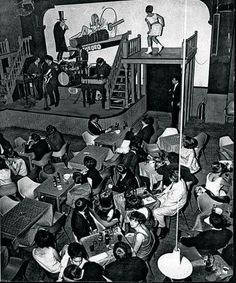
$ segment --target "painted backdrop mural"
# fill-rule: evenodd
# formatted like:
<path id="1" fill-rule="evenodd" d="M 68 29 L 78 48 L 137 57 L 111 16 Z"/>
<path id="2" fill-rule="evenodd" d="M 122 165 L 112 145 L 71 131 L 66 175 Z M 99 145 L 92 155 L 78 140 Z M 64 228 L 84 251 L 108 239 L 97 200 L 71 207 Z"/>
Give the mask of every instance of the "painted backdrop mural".
<path id="1" fill-rule="evenodd" d="M 66 22 L 69 28 L 65 34 L 66 45 L 73 49 L 75 45 L 83 36 L 87 36 L 86 40 L 91 40 L 88 36 L 91 36 L 95 31 L 102 30 L 106 31 L 105 41 L 118 36 L 130 30 L 132 31 L 131 39 L 141 33 L 142 43 L 142 47 L 147 47 L 147 25 L 145 21 L 145 7 L 153 4 L 155 12 L 163 16 L 165 20 L 165 28 L 162 35 L 162 44 L 166 47 L 180 47 L 184 37 L 184 0 L 154 0 L 146 1 L 138 0 L 128 1 L 106 2 L 86 4 L 56 6 L 55 8 L 47 11 L 44 17 L 46 45 L 47 45 L 47 52 L 56 59 L 56 53 L 55 44 L 53 36 L 53 27 L 58 18 L 58 11 L 64 11 Z M 191 36 L 196 29 L 198 32 L 198 48 L 195 67 L 195 86 L 207 86 L 208 82 L 209 63 L 210 51 L 210 43 L 211 27 L 208 23 L 209 17 L 209 13 L 205 4 L 198 0 L 189 0 L 188 3 L 186 37 Z M 96 45 L 96 37 L 94 44 L 88 43 L 86 48 L 89 52 L 89 58 L 88 63 L 95 63 L 98 57 L 103 57 L 108 64 L 112 65 L 118 46 L 107 47 L 103 49 Z M 119 24 L 115 25 L 116 21 Z"/>

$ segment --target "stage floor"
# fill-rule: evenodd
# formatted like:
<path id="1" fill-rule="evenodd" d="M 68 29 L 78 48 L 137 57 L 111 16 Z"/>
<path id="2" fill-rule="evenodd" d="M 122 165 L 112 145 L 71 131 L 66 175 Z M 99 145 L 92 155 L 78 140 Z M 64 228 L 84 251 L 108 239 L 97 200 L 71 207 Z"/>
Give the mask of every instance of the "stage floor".
<path id="1" fill-rule="evenodd" d="M 82 94 L 79 88 L 78 94 L 70 94 L 67 87 L 59 87 L 60 97 L 60 104 L 56 107 L 51 105 L 51 110 L 49 111 L 44 110 L 44 100 L 36 101 L 36 105 L 30 105 L 30 103 L 26 104 L 26 102 L 24 98 L 19 99 L 12 103 L 5 106 L 7 109 L 27 112 L 42 113 L 53 115 L 67 116 L 74 117 L 88 118 L 90 115 L 95 113 L 100 115 L 102 119 L 103 118 L 114 116 L 119 114 L 125 110 L 121 109 L 112 109 L 106 110 L 102 108 L 101 101 L 96 101 L 95 104 L 90 105 L 86 102 L 86 107 L 83 106 Z M 78 99 L 78 101 L 75 100 Z"/>

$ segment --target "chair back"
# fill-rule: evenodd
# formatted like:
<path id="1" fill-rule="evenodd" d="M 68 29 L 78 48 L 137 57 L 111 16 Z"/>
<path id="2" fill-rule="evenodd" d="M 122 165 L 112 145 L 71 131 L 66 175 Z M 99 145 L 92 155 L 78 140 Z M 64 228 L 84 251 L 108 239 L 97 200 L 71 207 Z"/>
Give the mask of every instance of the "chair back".
<path id="1" fill-rule="evenodd" d="M 94 215 L 95 212 L 91 210 L 90 209 L 90 214 L 94 221 L 96 226 L 97 226 L 98 231 L 101 232 L 99 231 L 104 231 L 106 229 L 104 225 L 98 221 Z"/>
<path id="2" fill-rule="evenodd" d="M 162 134 L 161 133 L 161 137 L 169 136 L 172 135 L 178 134 L 178 130 L 175 128 L 166 128 Z"/>
<path id="3" fill-rule="evenodd" d="M 228 136 L 223 136 L 219 138 L 219 147 L 221 147 L 232 144 L 234 143 L 232 139 Z"/>
<path id="4" fill-rule="evenodd" d="M 3 216 L 5 214 L 15 206 L 19 203 L 19 201 L 15 201 L 10 198 L 7 196 L 3 196 L 0 200 L 0 214 Z"/>
<path id="5" fill-rule="evenodd" d="M 33 199 L 35 198 L 35 194 L 34 192 L 36 188 L 41 184 L 33 181 L 28 177 L 27 176 L 22 178 L 17 182 L 18 190 L 19 192 L 22 197 L 25 198 L 25 197 Z"/>
<path id="6" fill-rule="evenodd" d="M 67 147 L 67 143 L 65 143 L 61 148 L 60 150 L 56 152 L 52 152 L 52 156 L 54 157 L 58 157 L 59 158 L 63 157 L 66 152 Z"/>
<path id="7" fill-rule="evenodd" d="M 53 152 L 49 152 L 47 153 L 43 156 L 41 160 L 37 161 L 36 160 L 32 160 L 32 164 L 36 165 L 37 166 L 42 167 L 46 165 L 49 161 L 51 157 L 52 153 Z"/>
<path id="8" fill-rule="evenodd" d="M 83 133 L 82 134 L 83 139 L 86 144 L 86 146 L 90 145 L 94 145 L 95 144 L 94 141 L 98 136 L 90 134 L 88 131 L 86 131 Z"/>
<path id="9" fill-rule="evenodd" d="M 61 228 L 65 226 L 67 217 L 65 213 L 61 213 L 57 211 L 55 211 L 53 218 L 53 222 L 51 226 L 44 226 L 44 228 L 46 228 L 50 233 L 55 234 L 61 230 Z"/>
<path id="10" fill-rule="evenodd" d="M 198 144 L 196 148 L 194 148 L 196 154 L 196 158 L 198 159 L 202 150 L 204 149 L 207 143 L 208 137 L 208 135 L 206 133 L 203 132 L 199 133 L 197 136 L 193 137 L 197 140 Z"/>
<path id="11" fill-rule="evenodd" d="M 2 196 L 7 195 L 7 196 L 11 195 L 15 195 L 17 191 L 17 187 L 15 183 L 11 182 L 11 183 L 0 186 L 0 196 Z"/>
<path id="12" fill-rule="evenodd" d="M 130 150 L 129 144 L 130 146 L 130 140 L 123 140 L 123 141 L 120 147 L 116 149 L 116 150 L 117 153 L 121 153 L 125 154 L 129 152 Z"/>

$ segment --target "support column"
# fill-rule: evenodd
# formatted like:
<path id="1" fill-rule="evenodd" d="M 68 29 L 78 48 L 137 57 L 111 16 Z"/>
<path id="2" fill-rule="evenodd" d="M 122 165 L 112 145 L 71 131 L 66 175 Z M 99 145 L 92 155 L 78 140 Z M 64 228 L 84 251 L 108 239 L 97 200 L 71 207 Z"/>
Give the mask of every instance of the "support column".
<path id="1" fill-rule="evenodd" d="M 128 108 L 128 64 L 125 63 L 124 65 L 125 75 L 125 108 Z"/>
<path id="2" fill-rule="evenodd" d="M 132 103 L 135 103 L 135 64 L 131 64 L 131 93 Z"/>

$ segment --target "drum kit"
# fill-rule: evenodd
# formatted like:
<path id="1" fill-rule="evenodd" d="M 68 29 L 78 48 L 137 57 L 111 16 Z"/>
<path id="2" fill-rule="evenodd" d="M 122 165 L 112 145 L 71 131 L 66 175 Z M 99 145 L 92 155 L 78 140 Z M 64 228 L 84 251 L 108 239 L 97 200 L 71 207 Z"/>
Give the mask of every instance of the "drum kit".
<path id="1" fill-rule="evenodd" d="M 64 61 L 62 61 L 59 66 L 60 66 L 59 69 L 60 71 L 58 75 L 58 81 L 61 86 L 73 86 L 80 85 L 81 83 L 81 79 L 83 72 L 83 71 L 80 64 L 76 62 Z"/>

